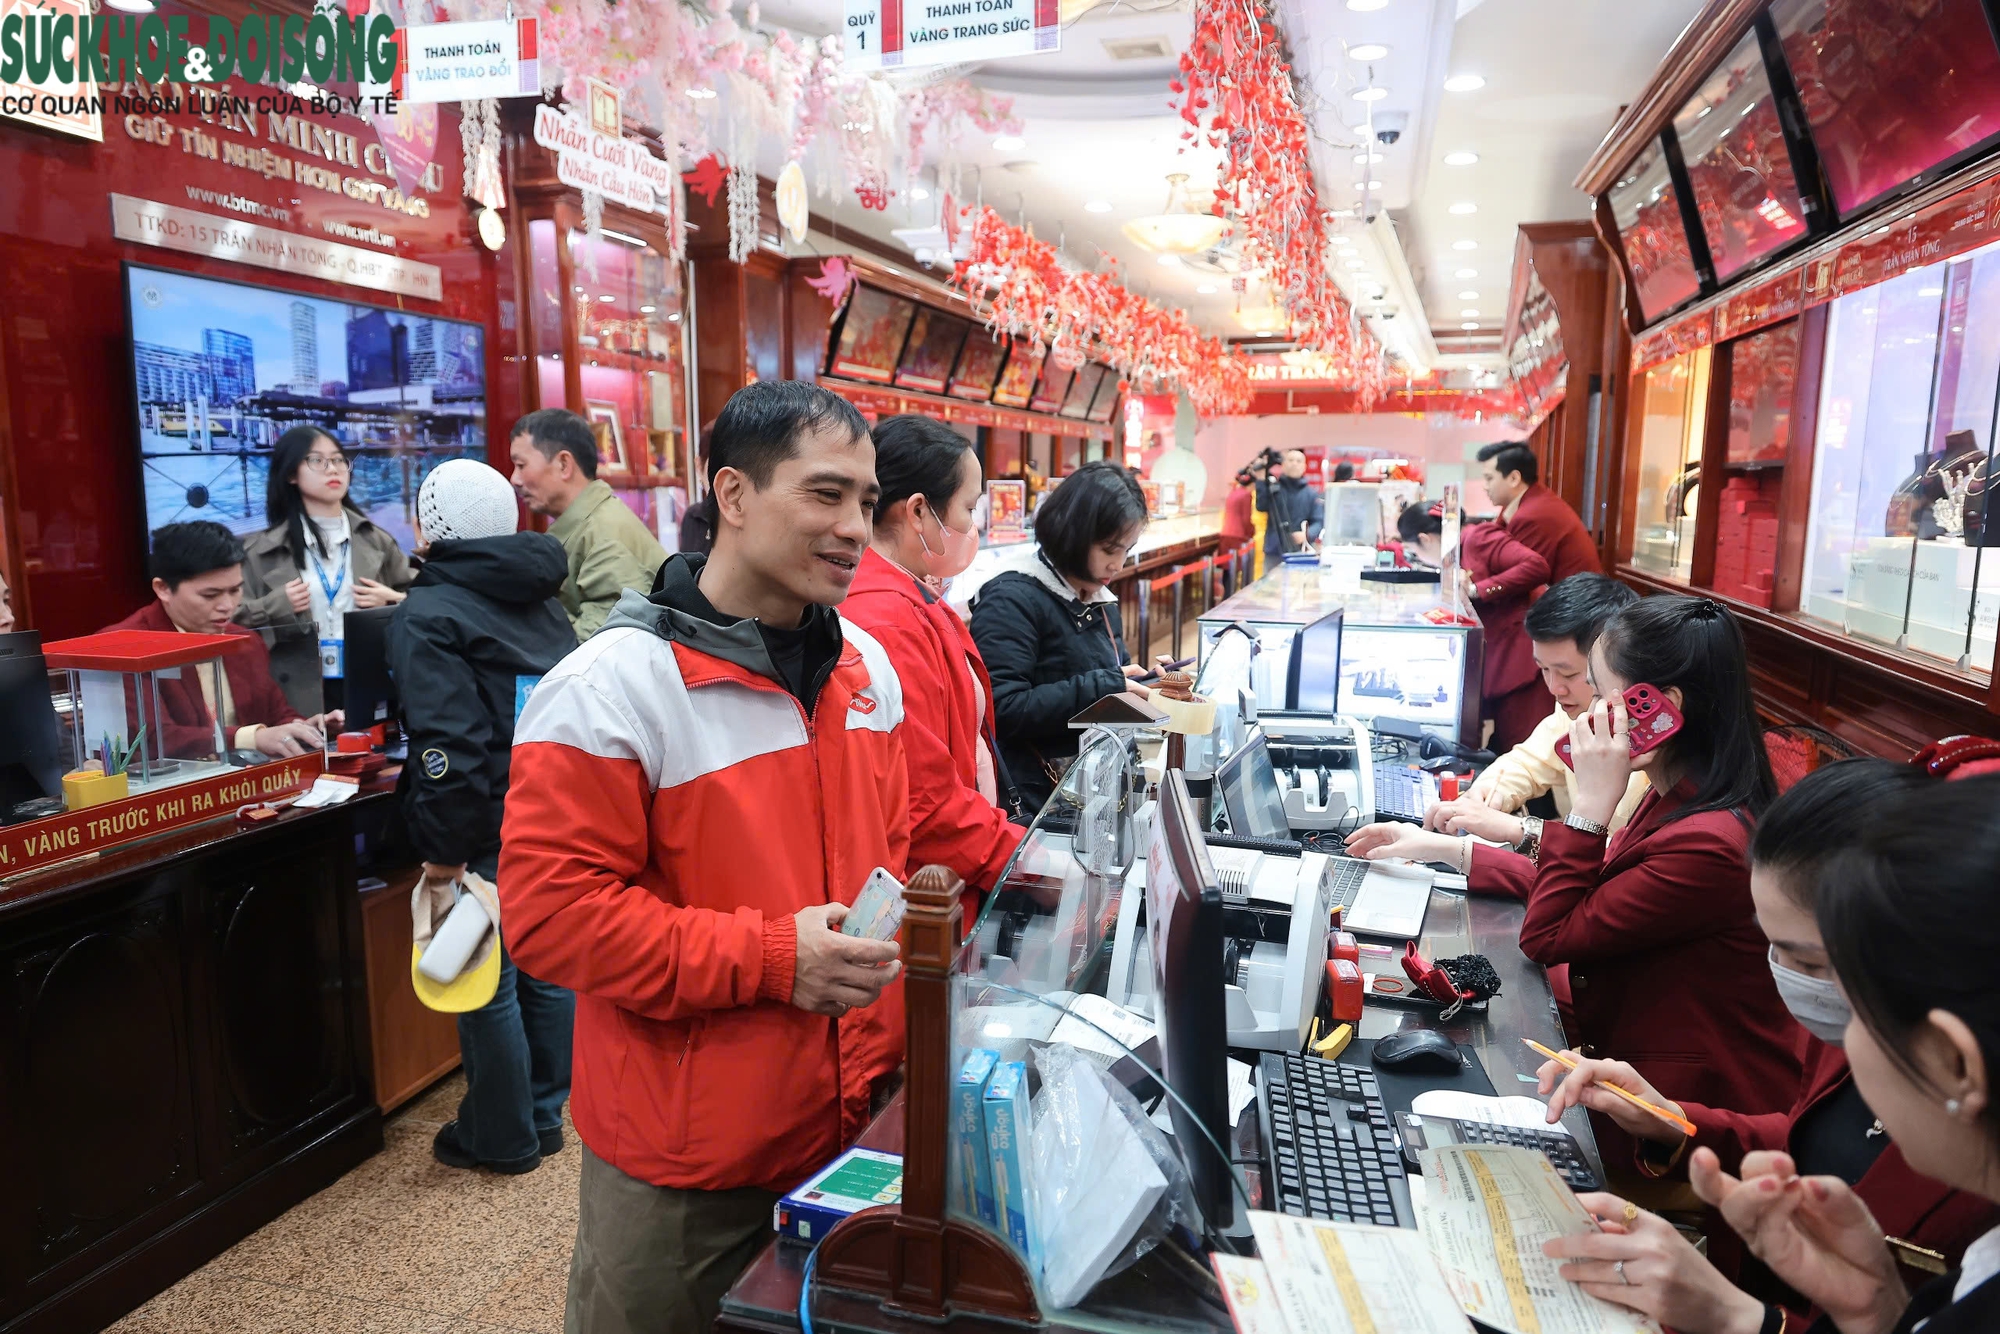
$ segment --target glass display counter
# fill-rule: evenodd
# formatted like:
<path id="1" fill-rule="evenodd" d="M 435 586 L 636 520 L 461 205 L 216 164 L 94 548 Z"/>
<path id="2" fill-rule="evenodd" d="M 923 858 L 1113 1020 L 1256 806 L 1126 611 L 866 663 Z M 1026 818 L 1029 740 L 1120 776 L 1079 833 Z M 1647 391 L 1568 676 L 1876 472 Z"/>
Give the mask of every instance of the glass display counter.
<path id="1" fill-rule="evenodd" d="M 1212 698 L 1230 699 L 1239 685 L 1254 690 L 1259 701 L 1283 700 L 1291 639 L 1302 628 L 1339 607 L 1344 615 L 1339 673 L 1338 712 L 1366 720 L 1387 717 L 1413 722 L 1448 740 L 1478 738 L 1484 631 L 1473 610 L 1448 608 L 1439 597 L 1440 584 L 1359 583 L 1319 566 L 1284 564 L 1198 617 L 1203 670 L 1219 634 L 1240 621 L 1258 634 L 1247 681 L 1205 679 L 1201 688 Z"/>
<path id="2" fill-rule="evenodd" d="M 1811 503 L 1802 576 L 1801 611 L 1852 636 L 1921 653 L 1984 677 L 1993 662 L 2000 576 L 1983 552 L 1996 541 L 1985 520 L 1995 434 L 1996 385 L 2000 380 L 2000 252 L 1990 247 L 1839 298 L 1828 313 L 1824 370 L 1816 415 Z"/>
<path id="3" fill-rule="evenodd" d="M 1636 500 L 1628 559 L 1634 568 L 1681 582 L 1690 580 L 1695 540 L 1695 518 L 1711 361 L 1711 351 L 1705 347 L 1648 368 L 1643 374 L 1635 396 L 1641 413 L 1635 486 Z"/>

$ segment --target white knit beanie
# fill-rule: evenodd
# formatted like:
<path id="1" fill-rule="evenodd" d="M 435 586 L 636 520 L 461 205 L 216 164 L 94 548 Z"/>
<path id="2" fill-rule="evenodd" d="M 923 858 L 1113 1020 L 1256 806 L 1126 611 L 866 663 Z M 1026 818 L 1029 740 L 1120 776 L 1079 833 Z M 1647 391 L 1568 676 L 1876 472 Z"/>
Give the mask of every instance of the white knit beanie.
<path id="1" fill-rule="evenodd" d="M 485 462 L 461 458 L 441 462 L 423 479 L 418 498 L 418 515 L 424 537 L 430 542 L 477 539 L 514 533 L 519 525 L 516 494 L 505 476 Z"/>

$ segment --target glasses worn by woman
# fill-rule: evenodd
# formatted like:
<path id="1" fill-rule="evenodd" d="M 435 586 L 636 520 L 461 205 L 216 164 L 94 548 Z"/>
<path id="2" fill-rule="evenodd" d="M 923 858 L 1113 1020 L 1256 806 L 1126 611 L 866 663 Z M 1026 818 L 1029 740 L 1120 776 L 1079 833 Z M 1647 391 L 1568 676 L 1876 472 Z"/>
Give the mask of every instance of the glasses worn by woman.
<path id="1" fill-rule="evenodd" d="M 346 473 L 351 472 L 352 468 L 351 460 L 343 454 L 331 454 L 314 453 L 306 456 L 302 461 L 303 466 L 319 474 Z"/>

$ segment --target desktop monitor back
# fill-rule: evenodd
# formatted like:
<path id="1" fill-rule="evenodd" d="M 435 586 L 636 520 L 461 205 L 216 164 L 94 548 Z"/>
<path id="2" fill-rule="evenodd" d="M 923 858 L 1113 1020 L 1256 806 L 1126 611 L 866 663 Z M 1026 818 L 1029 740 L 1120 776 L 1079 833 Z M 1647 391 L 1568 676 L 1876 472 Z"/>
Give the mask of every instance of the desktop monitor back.
<path id="1" fill-rule="evenodd" d="M 1231 833 L 1255 838 L 1288 839 L 1292 836 L 1283 798 L 1269 754 L 1267 738 L 1260 731 L 1231 755 L 1218 770 L 1216 782 L 1227 814 Z"/>
<path id="2" fill-rule="evenodd" d="M 1180 1100 L 1168 1100 L 1177 1143 L 1189 1172 L 1196 1202 L 1210 1227 L 1219 1231 L 1231 1225 L 1234 1205 L 1227 1098 L 1227 1040 L 1221 892 L 1179 770 L 1167 770 L 1160 787 L 1158 814 L 1151 827 L 1145 892 L 1164 1080 Z"/>
<path id="3" fill-rule="evenodd" d="M 1331 716 L 1339 711 L 1339 680 L 1344 610 L 1338 608 L 1299 630 L 1292 638 L 1285 690 L 1285 711 Z"/>
<path id="4" fill-rule="evenodd" d="M 19 802 L 59 796 L 64 769 L 59 722 L 49 688 L 47 668 L 39 632 L 23 631 L 0 635 L 0 823 L 5 823 L 12 807 Z"/>
<path id="5" fill-rule="evenodd" d="M 346 730 L 361 731 L 398 716 L 399 703 L 387 661 L 386 633 L 395 605 L 347 612 L 343 618 L 344 650 L 344 702 Z"/>

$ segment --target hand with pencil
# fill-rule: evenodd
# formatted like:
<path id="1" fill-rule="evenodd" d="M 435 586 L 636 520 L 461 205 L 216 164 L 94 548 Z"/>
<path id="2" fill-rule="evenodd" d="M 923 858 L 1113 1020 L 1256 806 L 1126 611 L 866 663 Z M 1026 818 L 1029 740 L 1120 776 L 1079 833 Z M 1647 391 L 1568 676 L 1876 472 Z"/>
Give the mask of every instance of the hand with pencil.
<path id="1" fill-rule="evenodd" d="M 1631 1065 L 1613 1060 L 1583 1057 L 1572 1051 L 1555 1052 L 1537 1043 L 1527 1043 L 1549 1059 L 1537 1069 L 1538 1091 L 1547 1101 L 1548 1121 L 1553 1124 L 1574 1105 L 1602 1114 L 1635 1137 L 1650 1140 L 1672 1149 L 1696 1132 L 1679 1105 L 1663 1098 Z"/>

